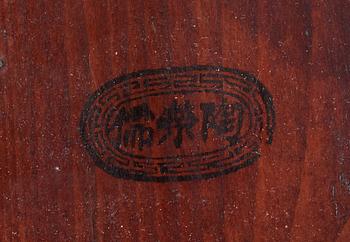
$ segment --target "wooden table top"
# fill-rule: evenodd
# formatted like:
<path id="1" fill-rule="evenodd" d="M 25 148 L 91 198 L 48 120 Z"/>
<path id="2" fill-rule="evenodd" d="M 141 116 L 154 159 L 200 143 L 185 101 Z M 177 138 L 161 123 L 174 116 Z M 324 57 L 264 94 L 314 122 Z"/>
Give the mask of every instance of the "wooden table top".
<path id="1" fill-rule="evenodd" d="M 236 0 L 209 1 L 115 0 L 13 1 L 1 0 L 0 8 L 0 241 L 159 241 L 164 242 L 177 241 L 257 241 L 350 242 L 350 3 L 344 0 L 298 1 Z"/>

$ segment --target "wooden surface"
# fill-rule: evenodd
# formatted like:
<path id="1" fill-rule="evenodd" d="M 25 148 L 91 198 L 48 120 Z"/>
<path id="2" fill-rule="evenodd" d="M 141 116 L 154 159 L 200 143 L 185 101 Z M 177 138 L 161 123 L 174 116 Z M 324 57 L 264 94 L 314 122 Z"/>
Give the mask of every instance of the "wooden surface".
<path id="1" fill-rule="evenodd" d="M 295 1 L 248 0 L 244 1 L 110 1 L 77 0 L 53 1 L 14 1 L 0 0 L 0 58 L 5 62 L 0 72 L 0 241 L 221 241 L 345 241 L 349 241 L 350 235 L 350 32 L 350 2 L 345 0 Z M 85 101 L 103 83 L 120 75 L 143 69 L 200 64 L 220 65 L 245 70 L 257 77 L 270 91 L 274 99 L 276 122 L 273 144 L 262 148 L 260 160 L 250 166 L 230 174 L 207 180 L 166 183 L 140 182 L 115 178 L 96 167 L 81 143 L 78 127 L 81 110 Z"/>

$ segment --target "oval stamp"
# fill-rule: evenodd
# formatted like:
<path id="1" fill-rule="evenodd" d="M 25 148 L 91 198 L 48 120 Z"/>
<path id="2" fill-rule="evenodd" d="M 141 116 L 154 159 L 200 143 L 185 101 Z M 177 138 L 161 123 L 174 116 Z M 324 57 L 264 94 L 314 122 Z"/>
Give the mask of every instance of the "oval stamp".
<path id="1" fill-rule="evenodd" d="M 98 89 L 89 99 L 85 105 L 81 115 L 80 130 L 83 143 L 85 147 L 98 166 L 111 175 L 121 178 L 155 182 L 177 181 L 209 178 L 229 173 L 247 166 L 257 160 L 260 155 L 260 146 L 263 142 L 271 145 L 274 127 L 274 111 L 272 98 L 265 86 L 250 74 L 235 69 L 213 66 L 191 66 L 139 71 L 111 80 Z"/>

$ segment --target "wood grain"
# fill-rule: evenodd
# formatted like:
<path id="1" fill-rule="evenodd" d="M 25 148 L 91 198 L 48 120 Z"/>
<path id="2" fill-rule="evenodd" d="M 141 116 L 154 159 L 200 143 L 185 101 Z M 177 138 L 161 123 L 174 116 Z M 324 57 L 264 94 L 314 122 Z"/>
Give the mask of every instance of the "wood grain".
<path id="1" fill-rule="evenodd" d="M 116 0 L 12 1 L 0 0 L 0 57 L 5 63 L 0 70 L 0 241 L 259 241 L 348 241 L 350 232 L 350 48 L 350 2 L 343 0 L 320 0 L 276 1 L 258 0 L 234 1 Z M 230 174 L 207 180 L 172 183 L 148 183 L 125 180 L 112 177 L 96 167 L 82 145 L 78 129 L 80 114 L 85 101 L 101 85 L 117 76 L 139 70 L 172 66 L 205 65 L 210 64 L 242 69 L 256 76 L 270 91 L 274 98 L 276 121 L 274 141 L 272 145 L 263 147 L 261 158 L 251 166 Z"/>

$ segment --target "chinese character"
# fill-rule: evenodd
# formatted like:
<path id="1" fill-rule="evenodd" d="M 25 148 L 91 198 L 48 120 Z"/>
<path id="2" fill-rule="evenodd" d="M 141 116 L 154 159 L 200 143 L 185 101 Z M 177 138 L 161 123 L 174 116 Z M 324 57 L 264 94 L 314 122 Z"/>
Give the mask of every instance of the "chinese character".
<path id="1" fill-rule="evenodd" d="M 133 122 L 137 122 L 143 119 L 147 121 L 152 120 L 156 117 L 150 109 L 147 103 L 142 104 L 134 107 L 129 111 L 124 107 L 120 109 L 113 122 L 111 127 L 107 127 L 106 132 L 109 138 L 111 136 L 112 143 L 115 148 L 119 148 L 123 144 L 126 148 L 130 145 L 133 149 L 137 144 L 139 150 L 142 150 L 145 145 L 151 146 L 153 141 L 153 129 L 144 125 L 139 123 L 133 124 L 128 128 L 125 128 L 125 124 Z"/>
<path id="2" fill-rule="evenodd" d="M 176 148 L 180 148 L 182 143 L 183 137 L 183 133 L 184 131 L 188 138 L 193 139 L 194 137 L 192 130 L 193 127 L 198 121 L 193 111 L 194 108 L 187 99 L 183 105 L 179 105 L 175 99 L 172 104 L 168 108 L 164 108 L 162 115 L 157 119 L 157 130 L 165 130 L 165 135 L 161 137 L 158 144 L 164 143 L 169 137 L 173 135 L 174 129 L 176 133 L 173 143 L 174 142 Z"/>
<path id="3" fill-rule="evenodd" d="M 234 135 L 225 137 L 229 141 L 231 145 L 236 142 L 239 134 L 242 127 L 243 115 L 243 110 L 242 105 L 237 103 L 232 105 L 233 104 L 226 104 L 224 99 L 221 105 L 220 105 L 218 110 L 216 110 L 216 106 L 214 102 L 206 103 L 201 103 L 200 107 L 203 113 L 202 130 L 202 137 L 204 142 L 207 141 L 209 129 L 213 129 L 217 135 L 221 135 L 229 133 L 234 131 Z"/>

